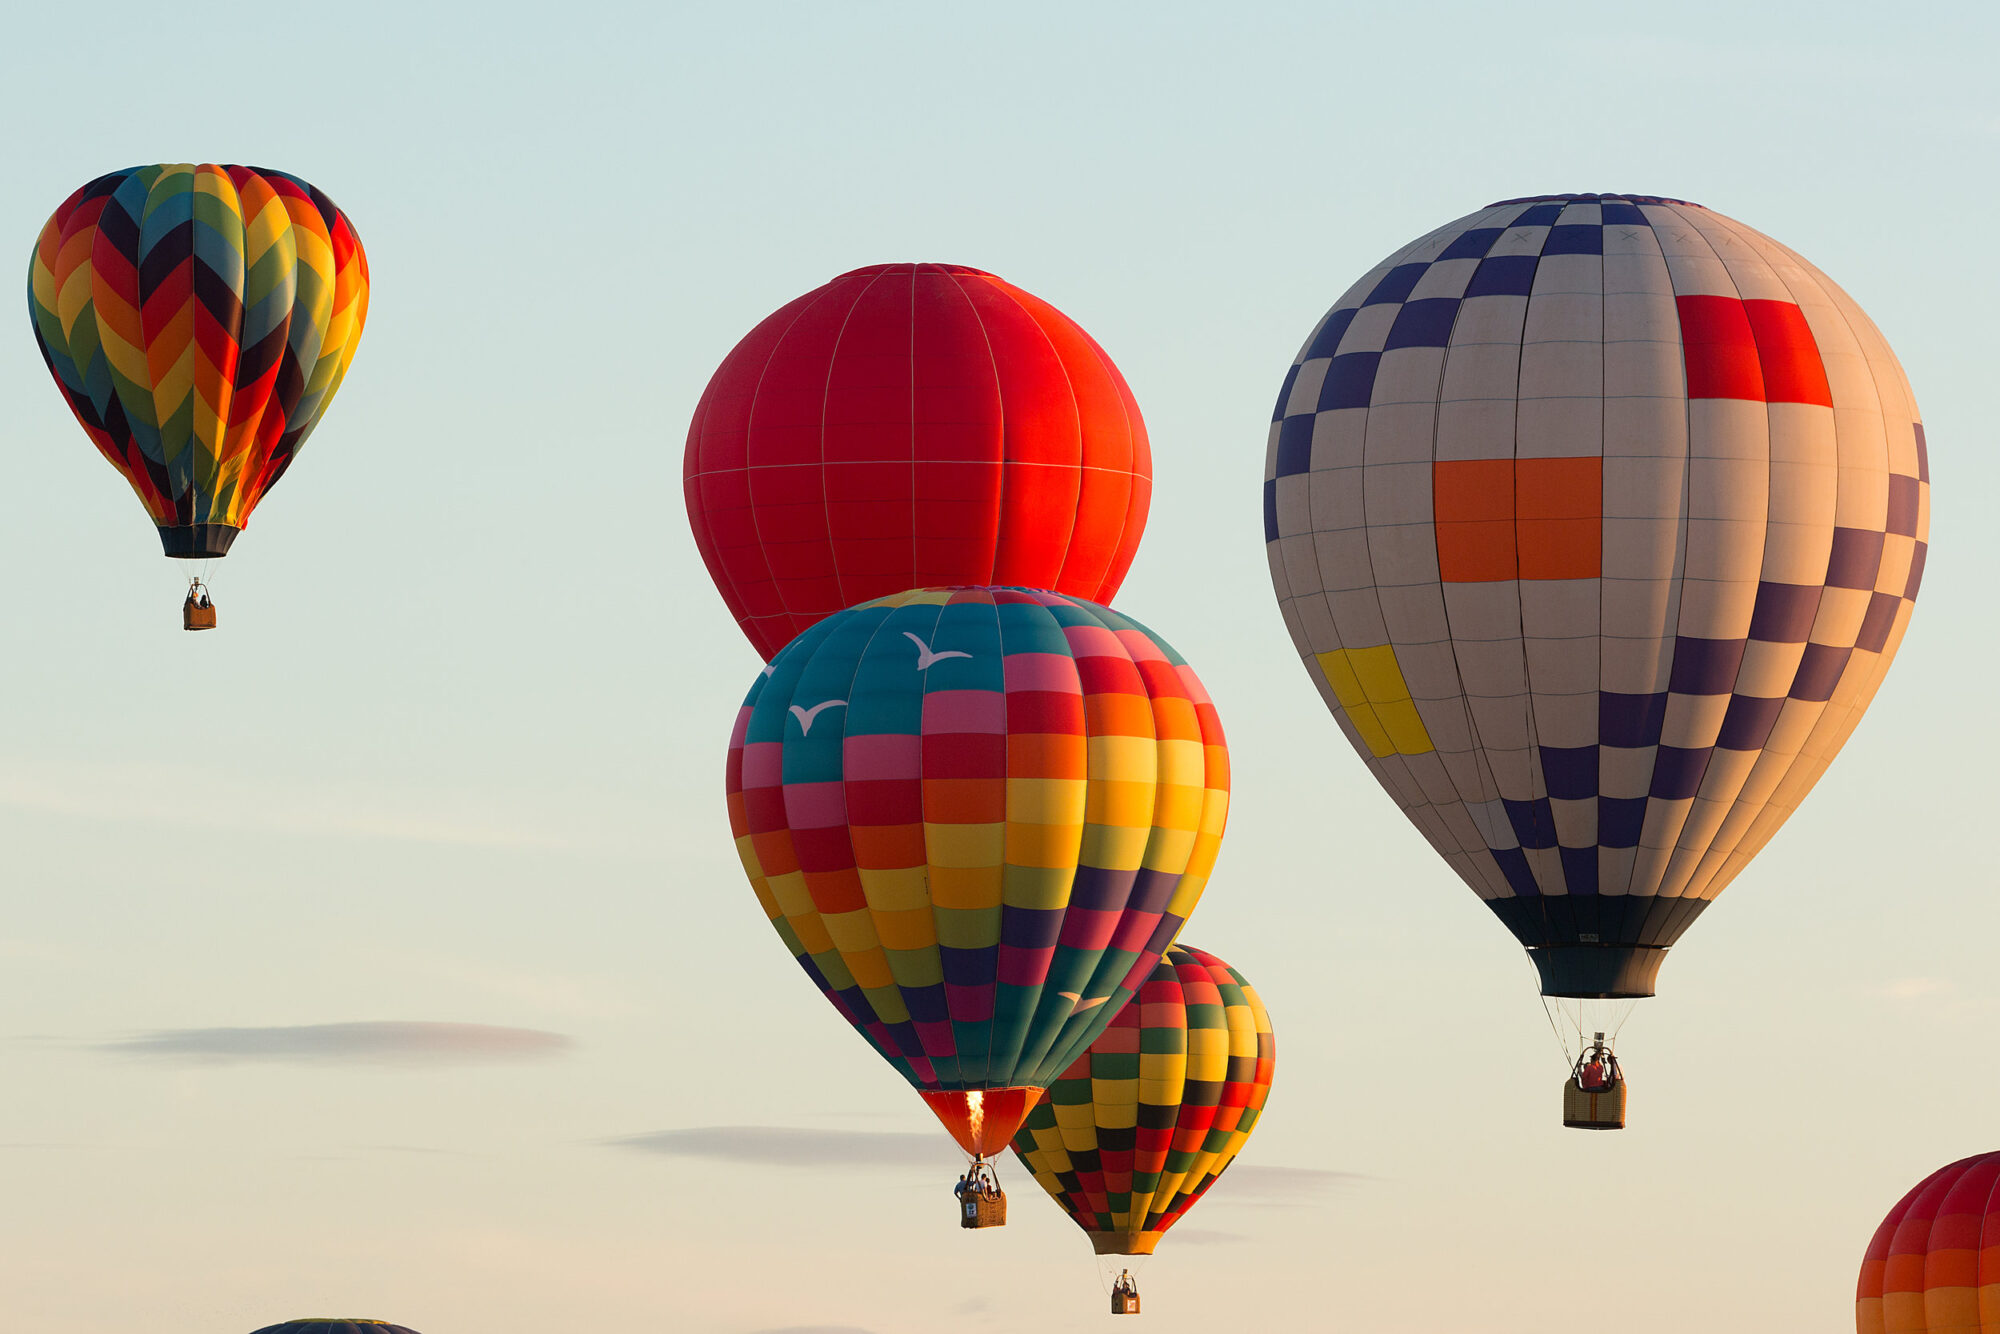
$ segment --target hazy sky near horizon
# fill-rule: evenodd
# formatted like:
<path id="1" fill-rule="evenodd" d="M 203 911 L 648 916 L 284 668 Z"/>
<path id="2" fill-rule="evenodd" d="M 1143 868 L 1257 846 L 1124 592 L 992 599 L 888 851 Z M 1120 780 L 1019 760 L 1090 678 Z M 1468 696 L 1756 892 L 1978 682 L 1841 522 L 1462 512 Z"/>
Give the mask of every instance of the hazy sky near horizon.
<path id="1" fill-rule="evenodd" d="M 160 159 L 268 163 L 322 185 L 353 218 L 371 257 L 375 302 L 354 369 L 318 434 L 215 577 L 222 630 L 179 633 L 180 568 L 59 402 L 19 308 L 0 339 L 16 576 L 0 642 L 0 1281 L 12 1324 L 39 1334 L 235 1334 L 301 1314 L 377 1314 L 431 1334 L 650 1329 L 746 1334 L 1096 1329 L 1104 1308 L 1087 1243 L 1016 1167 L 1009 1228 L 969 1239 L 952 1224 L 953 1146 L 789 963 L 736 866 L 722 800 L 722 751 L 759 660 L 726 616 L 688 537 L 678 479 L 686 421 L 713 366 L 768 311 L 850 267 L 919 258 L 986 267 L 1062 307 L 1118 360 L 1148 418 L 1159 487 L 1146 540 L 1118 604 L 1174 642 L 1205 678 L 1231 737 L 1236 797 L 1217 875 L 1184 937 L 1241 967 L 1270 1005 L 1282 1053 L 1270 1110 L 1238 1166 L 1144 1272 L 1148 1328 L 1166 1334 L 1236 1323 L 1409 1334 L 1529 1334 L 1593 1293 L 1631 1334 L 1815 1334 L 1847 1327 L 1861 1248 L 1901 1192 L 1948 1159 L 1998 1147 L 1992 855 L 2000 533 L 1976 511 L 2000 482 L 1988 425 L 1996 334 L 1994 9 L 1971 4 L 1329 5 L 349 5 L 335 11 L 110 2 L 11 13 L 0 103 L 16 139 L 0 223 L 21 261 L 47 213 L 92 175 Z M 1401 818 L 1342 741 L 1291 650 L 1265 574 L 1258 492 L 1271 401 L 1302 338 L 1351 280 L 1408 239 L 1495 199 L 1548 191 L 1639 191 L 1702 201 L 1796 248 L 1855 296 L 1896 347 L 1924 410 L 1934 472 L 1933 550 L 1911 634 L 1867 721 L 1803 810 L 1677 949 L 1622 1041 L 1634 1082 L 1631 1130 L 1591 1137 L 1559 1128 L 1560 1062 L 1519 949 Z"/>

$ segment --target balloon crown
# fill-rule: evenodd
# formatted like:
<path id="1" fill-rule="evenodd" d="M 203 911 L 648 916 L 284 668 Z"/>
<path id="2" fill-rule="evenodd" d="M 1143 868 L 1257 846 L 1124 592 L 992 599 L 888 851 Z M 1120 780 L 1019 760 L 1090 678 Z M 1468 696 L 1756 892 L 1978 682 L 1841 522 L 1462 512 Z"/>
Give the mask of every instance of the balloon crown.
<path id="1" fill-rule="evenodd" d="M 1692 201 L 1662 196 L 1615 193 L 1557 193 L 1534 195 L 1496 201 L 1486 207 L 1498 207 L 1504 205 L 1546 202 L 1573 202 L 1612 201 L 1639 204 L 1677 205 L 1698 208 L 1706 207 Z"/>

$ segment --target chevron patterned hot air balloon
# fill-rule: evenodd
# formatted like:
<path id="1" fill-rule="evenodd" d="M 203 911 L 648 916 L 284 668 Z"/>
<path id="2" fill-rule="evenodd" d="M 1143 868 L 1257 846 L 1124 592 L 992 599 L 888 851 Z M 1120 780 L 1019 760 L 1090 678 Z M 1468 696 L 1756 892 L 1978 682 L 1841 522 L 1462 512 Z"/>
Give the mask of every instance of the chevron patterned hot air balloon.
<path id="1" fill-rule="evenodd" d="M 36 243 L 29 268 L 28 299 L 35 335 L 53 377 L 91 441 L 132 486 L 157 526 L 166 555 L 183 558 L 221 557 L 320 420 L 351 364 L 367 313 L 369 285 L 366 255 L 348 219 L 324 193 L 297 177 L 268 169 L 217 165 L 168 164 L 137 167 L 100 177 L 76 191 L 49 219 Z"/>
<path id="2" fill-rule="evenodd" d="M 922 1095 L 969 1155 L 985 1156 L 1004 1148 L 1042 1088 L 1073 1063 L 1146 979 L 1200 896 L 1218 851 L 1228 805 L 1227 749 L 1215 711 L 1194 672 L 1152 631 L 1105 607 L 1050 592 L 999 587 L 909 591 L 840 612 L 807 628 L 762 673 L 740 712 L 728 757 L 729 810 L 740 856 L 766 914 L 800 965 L 840 1012 Z"/>

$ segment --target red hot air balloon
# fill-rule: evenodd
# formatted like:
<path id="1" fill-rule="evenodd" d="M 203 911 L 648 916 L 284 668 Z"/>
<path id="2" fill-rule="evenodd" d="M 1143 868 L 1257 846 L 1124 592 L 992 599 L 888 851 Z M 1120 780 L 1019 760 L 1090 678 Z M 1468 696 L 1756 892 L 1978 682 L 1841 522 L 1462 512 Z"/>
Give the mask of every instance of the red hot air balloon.
<path id="1" fill-rule="evenodd" d="M 1092 337 L 1054 307 L 988 273 L 954 264 L 892 264 L 856 269 L 785 305 L 752 329 L 716 370 L 693 416 L 683 465 L 686 501 L 697 545 L 734 618 L 767 661 L 806 626 L 848 606 L 921 586 L 1006 585 L 1041 588 L 1108 604 L 1122 583 L 1142 535 L 1151 495 L 1151 455 L 1140 411 L 1120 372 Z"/>
<path id="2" fill-rule="evenodd" d="M 1858 1283 L 1856 1319 L 1857 1334 L 1983 1334 L 2000 1329 L 2000 1152 L 1973 1156 L 1941 1168 L 1911 1190 L 1882 1222 L 1866 1252 Z"/>

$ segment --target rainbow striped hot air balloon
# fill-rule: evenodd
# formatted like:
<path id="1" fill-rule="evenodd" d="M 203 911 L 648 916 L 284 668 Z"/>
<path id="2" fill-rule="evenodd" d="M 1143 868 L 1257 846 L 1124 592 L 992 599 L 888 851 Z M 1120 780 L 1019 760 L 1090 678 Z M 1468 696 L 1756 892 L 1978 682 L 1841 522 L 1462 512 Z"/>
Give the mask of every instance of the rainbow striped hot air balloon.
<path id="1" fill-rule="evenodd" d="M 365 252 L 349 221 L 326 195 L 300 178 L 268 169 L 217 165 L 166 164 L 132 168 L 100 177 L 77 190 L 50 217 L 35 245 L 29 269 L 28 302 L 37 341 L 57 385 L 89 438 L 131 485 L 155 522 L 168 557 L 196 558 L 224 556 L 262 497 L 282 476 L 344 381 L 365 321 L 370 290 Z"/>
<path id="2" fill-rule="evenodd" d="M 763 908 L 796 960 L 842 1014 L 923 1096 L 968 1154 L 980 1159 L 1004 1147 L 1043 1088 L 1077 1059 L 1150 974 L 1200 896 L 1218 851 L 1228 804 L 1227 750 L 1215 711 L 1194 672 L 1153 632 L 1108 608 L 1055 593 L 1006 587 L 908 591 L 840 612 L 809 627 L 765 668 L 740 712 L 728 759 L 729 809 L 740 855 Z"/>

